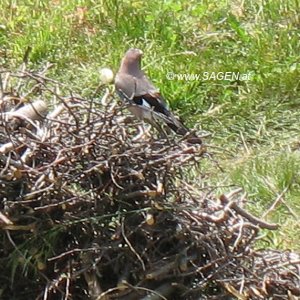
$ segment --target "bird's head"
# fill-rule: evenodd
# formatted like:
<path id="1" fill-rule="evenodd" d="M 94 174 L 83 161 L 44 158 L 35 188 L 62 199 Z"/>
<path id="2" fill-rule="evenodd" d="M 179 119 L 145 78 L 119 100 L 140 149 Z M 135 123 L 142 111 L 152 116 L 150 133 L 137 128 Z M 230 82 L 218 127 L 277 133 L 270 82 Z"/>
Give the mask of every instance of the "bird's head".
<path id="1" fill-rule="evenodd" d="M 137 73 L 141 72 L 141 58 L 143 54 L 142 50 L 136 48 L 132 48 L 128 50 L 127 50 L 121 64 L 121 69 L 126 72 L 132 75 L 137 75 Z"/>
<path id="2" fill-rule="evenodd" d="M 131 48 L 128 50 L 127 51 L 125 55 L 125 57 L 137 59 L 140 59 L 142 56 L 143 55 L 143 51 L 137 48 Z"/>

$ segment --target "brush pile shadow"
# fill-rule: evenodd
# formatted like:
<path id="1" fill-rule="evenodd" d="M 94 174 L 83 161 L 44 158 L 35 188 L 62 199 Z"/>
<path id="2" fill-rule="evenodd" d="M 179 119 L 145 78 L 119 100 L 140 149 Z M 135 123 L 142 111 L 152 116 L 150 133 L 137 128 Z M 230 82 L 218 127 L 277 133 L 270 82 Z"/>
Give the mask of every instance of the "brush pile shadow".
<path id="1" fill-rule="evenodd" d="M 64 85 L 46 77 L 44 73 L 29 72 L 24 69 L 13 73 L 8 70 L 1 71 L 0 168 L 0 262 L 1 266 L 0 287 L 0 299 L 220 299 L 291 299 L 299 295 L 300 256 L 290 251 L 281 252 L 273 250 L 255 251 L 254 244 L 261 228 L 276 230 L 277 225 L 267 223 L 253 216 L 243 208 L 244 197 L 239 189 L 216 198 L 208 189 L 199 190 L 191 184 L 191 177 L 201 179 L 201 162 L 207 153 L 204 145 L 188 144 L 188 137 L 169 136 L 169 140 L 156 137 L 138 137 L 138 122 L 131 118 L 123 107 L 117 104 L 107 88 L 102 89 L 102 97 L 96 101 L 77 96 Z"/>

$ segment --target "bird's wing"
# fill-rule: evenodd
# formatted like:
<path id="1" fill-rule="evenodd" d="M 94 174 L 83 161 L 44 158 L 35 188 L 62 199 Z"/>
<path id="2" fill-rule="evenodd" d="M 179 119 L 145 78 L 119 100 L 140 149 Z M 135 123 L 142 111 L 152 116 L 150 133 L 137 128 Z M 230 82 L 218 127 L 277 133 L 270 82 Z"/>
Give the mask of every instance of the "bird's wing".
<path id="1" fill-rule="evenodd" d="M 159 92 L 154 92 L 156 93 L 148 93 L 143 95 L 137 96 L 135 96 L 132 100 L 134 104 L 141 106 L 145 109 L 150 110 L 153 114 L 153 116 L 163 120 L 172 130 L 179 134 L 184 135 L 188 132 L 187 128 L 168 110 L 162 97 Z"/>
<path id="2" fill-rule="evenodd" d="M 164 101 L 159 93 L 144 93 L 146 94 L 138 95 L 137 95 L 132 99 L 135 104 L 145 106 L 154 111 L 155 112 L 163 114 L 167 116 L 169 115 L 169 112 L 164 102 Z"/>
<path id="3" fill-rule="evenodd" d="M 128 104 L 135 105 L 146 111 L 150 112 L 152 116 L 163 120 L 172 130 L 178 133 L 183 135 L 187 133 L 188 131 L 180 121 L 176 119 L 174 115 L 169 111 L 165 102 L 163 98 L 159 92 L 145 75 L 139 78 L 133 76 L 128 74 L 117 74 L 115 81 L 116 90 L 120 97 L 128 103 Z"/>
<path id="4" fill-rule="evenodd" d="M 167 107 L 162 97 L 158 91 L 150 81 L 145 76 L 138 78 L 128 74 L 121 73 L 116 75 L 115 82 L 116 89 L 118 93 L 123 99 L 131 102 L 134 104 L 148 107 L 159 113 L 167 113 Z"/>

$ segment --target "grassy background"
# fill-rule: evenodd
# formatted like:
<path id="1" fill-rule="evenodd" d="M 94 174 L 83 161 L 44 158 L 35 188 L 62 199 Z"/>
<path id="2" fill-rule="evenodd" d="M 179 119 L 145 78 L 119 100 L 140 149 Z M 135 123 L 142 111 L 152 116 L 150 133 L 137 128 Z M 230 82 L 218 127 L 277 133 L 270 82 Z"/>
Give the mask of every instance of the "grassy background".
<path id="1" fill-rule="evenodd" d="M 266 216 L 267 220 L 279 222 L 282 226 L 279 233 L 266 233 L 265 243 L 272 247 L 300 249 L 299 201 L 300 195 L 300 82 L 300 5 L 298 0 L 250 1 L 163 1 L 155 0 L 148 3 L 142 1 L 94 0 L 70 1 L 51 0 L 2 0 L 0 4 L 0 64 L 13 69 L 19 65 L 28 46 L 33 47 L 28 60 L 30 68 L 40 69 L 48 62 L 53 63 L 51 75 L 85 96 L 91 96 L 99 82 L 99 68 L 108 66 L 116 71 L 123 53 L 130 47 L 140 47 L 144 52 L 144 66 L 149 75 L 160 89 L 172 108 L 191 126 L 212 133 L 212 138 L 208 141 L 212 148 L 214 159 L 222 167 L 223 172 L 209 161 L 204 167 L 205 175 L 201 184 L 219 186 L 217 192 L 227 191 L 234 186 L 241 186 L 248 194 L 250 210 L 261 216 L 281 194 L 279 205 Z M 214 72 L 252 72 L 251 81 L 227 81 L 223 80 L 197 81 L 168 80 L 165 75 L 169 72 L 182 73 Z"/>

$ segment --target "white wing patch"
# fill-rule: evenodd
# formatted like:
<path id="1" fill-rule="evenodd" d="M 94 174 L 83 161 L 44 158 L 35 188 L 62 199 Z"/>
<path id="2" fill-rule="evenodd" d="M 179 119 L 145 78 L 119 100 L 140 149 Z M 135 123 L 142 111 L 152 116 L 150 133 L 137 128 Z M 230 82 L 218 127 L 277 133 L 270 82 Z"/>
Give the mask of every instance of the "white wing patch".
<path id="1" fill-rule="evenodd" d="M 142 106 L 150 109 L 152 108 L 150 104 L 144 99 L 142 99 Z"/>

